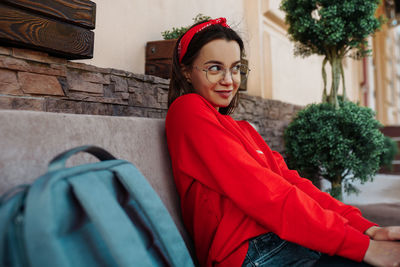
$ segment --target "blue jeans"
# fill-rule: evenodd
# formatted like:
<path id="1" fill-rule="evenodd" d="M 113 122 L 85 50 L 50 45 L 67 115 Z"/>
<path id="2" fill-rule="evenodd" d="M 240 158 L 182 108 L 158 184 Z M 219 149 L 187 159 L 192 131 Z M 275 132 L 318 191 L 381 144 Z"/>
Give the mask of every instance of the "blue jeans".
<path id="1" fill-rule="evenodd" d="M 249 248 L 245 259 L 242 265 L 242 267 L 283 266 L 303 267 L 314 266 L 359 266 L 369 266 L 368 264 L 355 262 L 341 257 L 335 256 L 332 257 L 327 255 L 281 239 L 274 233 L 271 232 L 249 240 Z"/>

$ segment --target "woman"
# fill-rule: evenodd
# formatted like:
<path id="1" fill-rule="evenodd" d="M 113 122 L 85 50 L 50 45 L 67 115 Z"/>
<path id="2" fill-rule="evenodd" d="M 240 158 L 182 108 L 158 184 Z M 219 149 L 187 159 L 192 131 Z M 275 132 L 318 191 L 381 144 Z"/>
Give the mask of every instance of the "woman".
<path id="1" fill-rule="evenodd" d="M 229 28 L 224 17 L 193 25 L 177 42 L 174 54 L 169 96 L 169 109 L 166 121 L 166 131 L 176 185 L 181 198 L 181 206 L 184 223 L 194 241 L 198 259 L 201 266 L 308 266 L 323 264 L 320 251 L 329 263 L 346 264 L 350 266 L 365 265 L 360 261 L 379 266 L 399 266 L 400 258 L 400 243 L 393 241 L 400 239 L 400 227 L 381 228 L 362 217 L 358 209 L 344 204 L 317 189 L 307 180 L 300 177 L 296 171 L 289 170 L 280 155 L 270 149 L 259 134 L 246 121 L 235 121 L 229 115 L 238 104 L 238 89 L 242 75 L 248 75 L 247 66 L 242 65 L 243 42 L 236 32 Z M 335 258 L 325 254 L 341 256 Z"/>

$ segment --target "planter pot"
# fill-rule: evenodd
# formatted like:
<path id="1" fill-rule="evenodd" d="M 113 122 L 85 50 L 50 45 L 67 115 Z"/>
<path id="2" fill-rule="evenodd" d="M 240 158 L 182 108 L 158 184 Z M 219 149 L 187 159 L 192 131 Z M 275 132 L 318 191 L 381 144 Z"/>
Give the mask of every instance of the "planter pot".
<path id="1" fill-rule="evenodd" d="M 157 76 L 165 79 L 169 79 L 171 70 L 172 62 L 173 50 L 175 46 L 177 39 L 173 39 L 171 40 L 164 40 L 148 42 L 146 46 L 146 57 L 145 70 L 145 74 Z"/>
<path id="2" fill-rule="evenodd" d="M 147 42 L 146 47 L 146 51 L 145 74 L 157 76 L 165 79 L 169 79 L 171 71 L 172 63 L 173 52 L 177 39 L 172 39 L 170 40 L 163 40 Z M 239 90 L 243 91 L 247 90 L 247 82 L 243 82 L 239 88 Z M 243 64 L 248 65 L 248 60 L 243 58 Z"/>

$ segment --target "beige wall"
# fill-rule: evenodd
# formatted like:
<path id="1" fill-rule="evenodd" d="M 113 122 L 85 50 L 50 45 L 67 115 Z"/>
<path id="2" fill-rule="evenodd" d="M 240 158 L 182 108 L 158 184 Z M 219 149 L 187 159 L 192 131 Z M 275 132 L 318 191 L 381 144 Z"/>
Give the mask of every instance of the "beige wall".
<path id="1" fill-rule="evenodd" d="M 320 101 L 322 93 L 321 62 L 323 58 L 315 56 L 304 59 L 293 57 L 293 45 L 289 40 L 286 34 L 286 27 L 283 21 L 284 14 L 279 9 L 280 0 L 199 0 L 117 0 L 113 1 L 101 0 L 94 0 L 97 5 L 97 14 L 95 34 L 95 45 L 94 58 L 83 62 L 101 67 L 110 67 L 136 73 L 144 73 L 145 57 L 145 46 L 147 41 L 161 40 L 161 31 L 175 27 L 184 26 L 192 23 L 192 18 L 200 13 L 214 17 L 227 17 L 229 23 L 234 29 L 239 31 L 245 42 L 251 71 L 248 83 L 248 90 L 249 94 L 296 104 L 303 105 Z M 348 90 L 348 94 L 352 100 L 357 100 L 359 96 L 358 63 L 346 60 L 346 82 Z"/>
<path id="2" fill-rule="evenodd" d="M 144 0 L 92 0 L 97 5 L 94 52 L 94 58 L 89 60 L 83 60 L 83 62 L 101 67 L 110 67 L 136 73 L 144 73 L 145 59 L 145 46 L 147 41 L 162 40 L 161 32 L 176 27 L 186 26 L 193 23 L 192 19 L 199 13 L 213 17 L 227 17 L 229 23 L 237 30 L 242 31 L 244 24 L 242 0 L 237 1 L 225 0 Z"/>

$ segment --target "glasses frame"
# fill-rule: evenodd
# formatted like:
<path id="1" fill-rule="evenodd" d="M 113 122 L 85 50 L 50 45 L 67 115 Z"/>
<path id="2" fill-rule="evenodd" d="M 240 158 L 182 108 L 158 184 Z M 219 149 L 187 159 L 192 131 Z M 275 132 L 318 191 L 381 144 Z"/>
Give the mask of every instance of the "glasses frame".
<path id="1" fill-rule="evenodd" d="M 203 71 L 206 73 L 206 77 L 209 82 L 213 84 L 215 84 L 219 82 L 224 79 L 228 70 L 229 70 L 231 77 L 232 81 L 237 84 L 238 83 L 234 81 L 233 76 L 232 69 L 238 65 L 235 65 L 234 67 L 227 69 L 228 68 L 223 68 L 223 75 L 221 79 L 216 82 L 211 82 L 208 76 L 208 71 L 210 71 L 210 70 L 206 68 L 202 68 L 197 66 L 193 66 L 198 70 Z M 240 70 L 240 81 L 238 84 L 240 85 L 247 80 L 247 78 L 251 70 L 249 68 L 246 64 L 239 63 L 241 67 L 244 66 L 247 68 L 247 73 L 244 75 Z"/>

